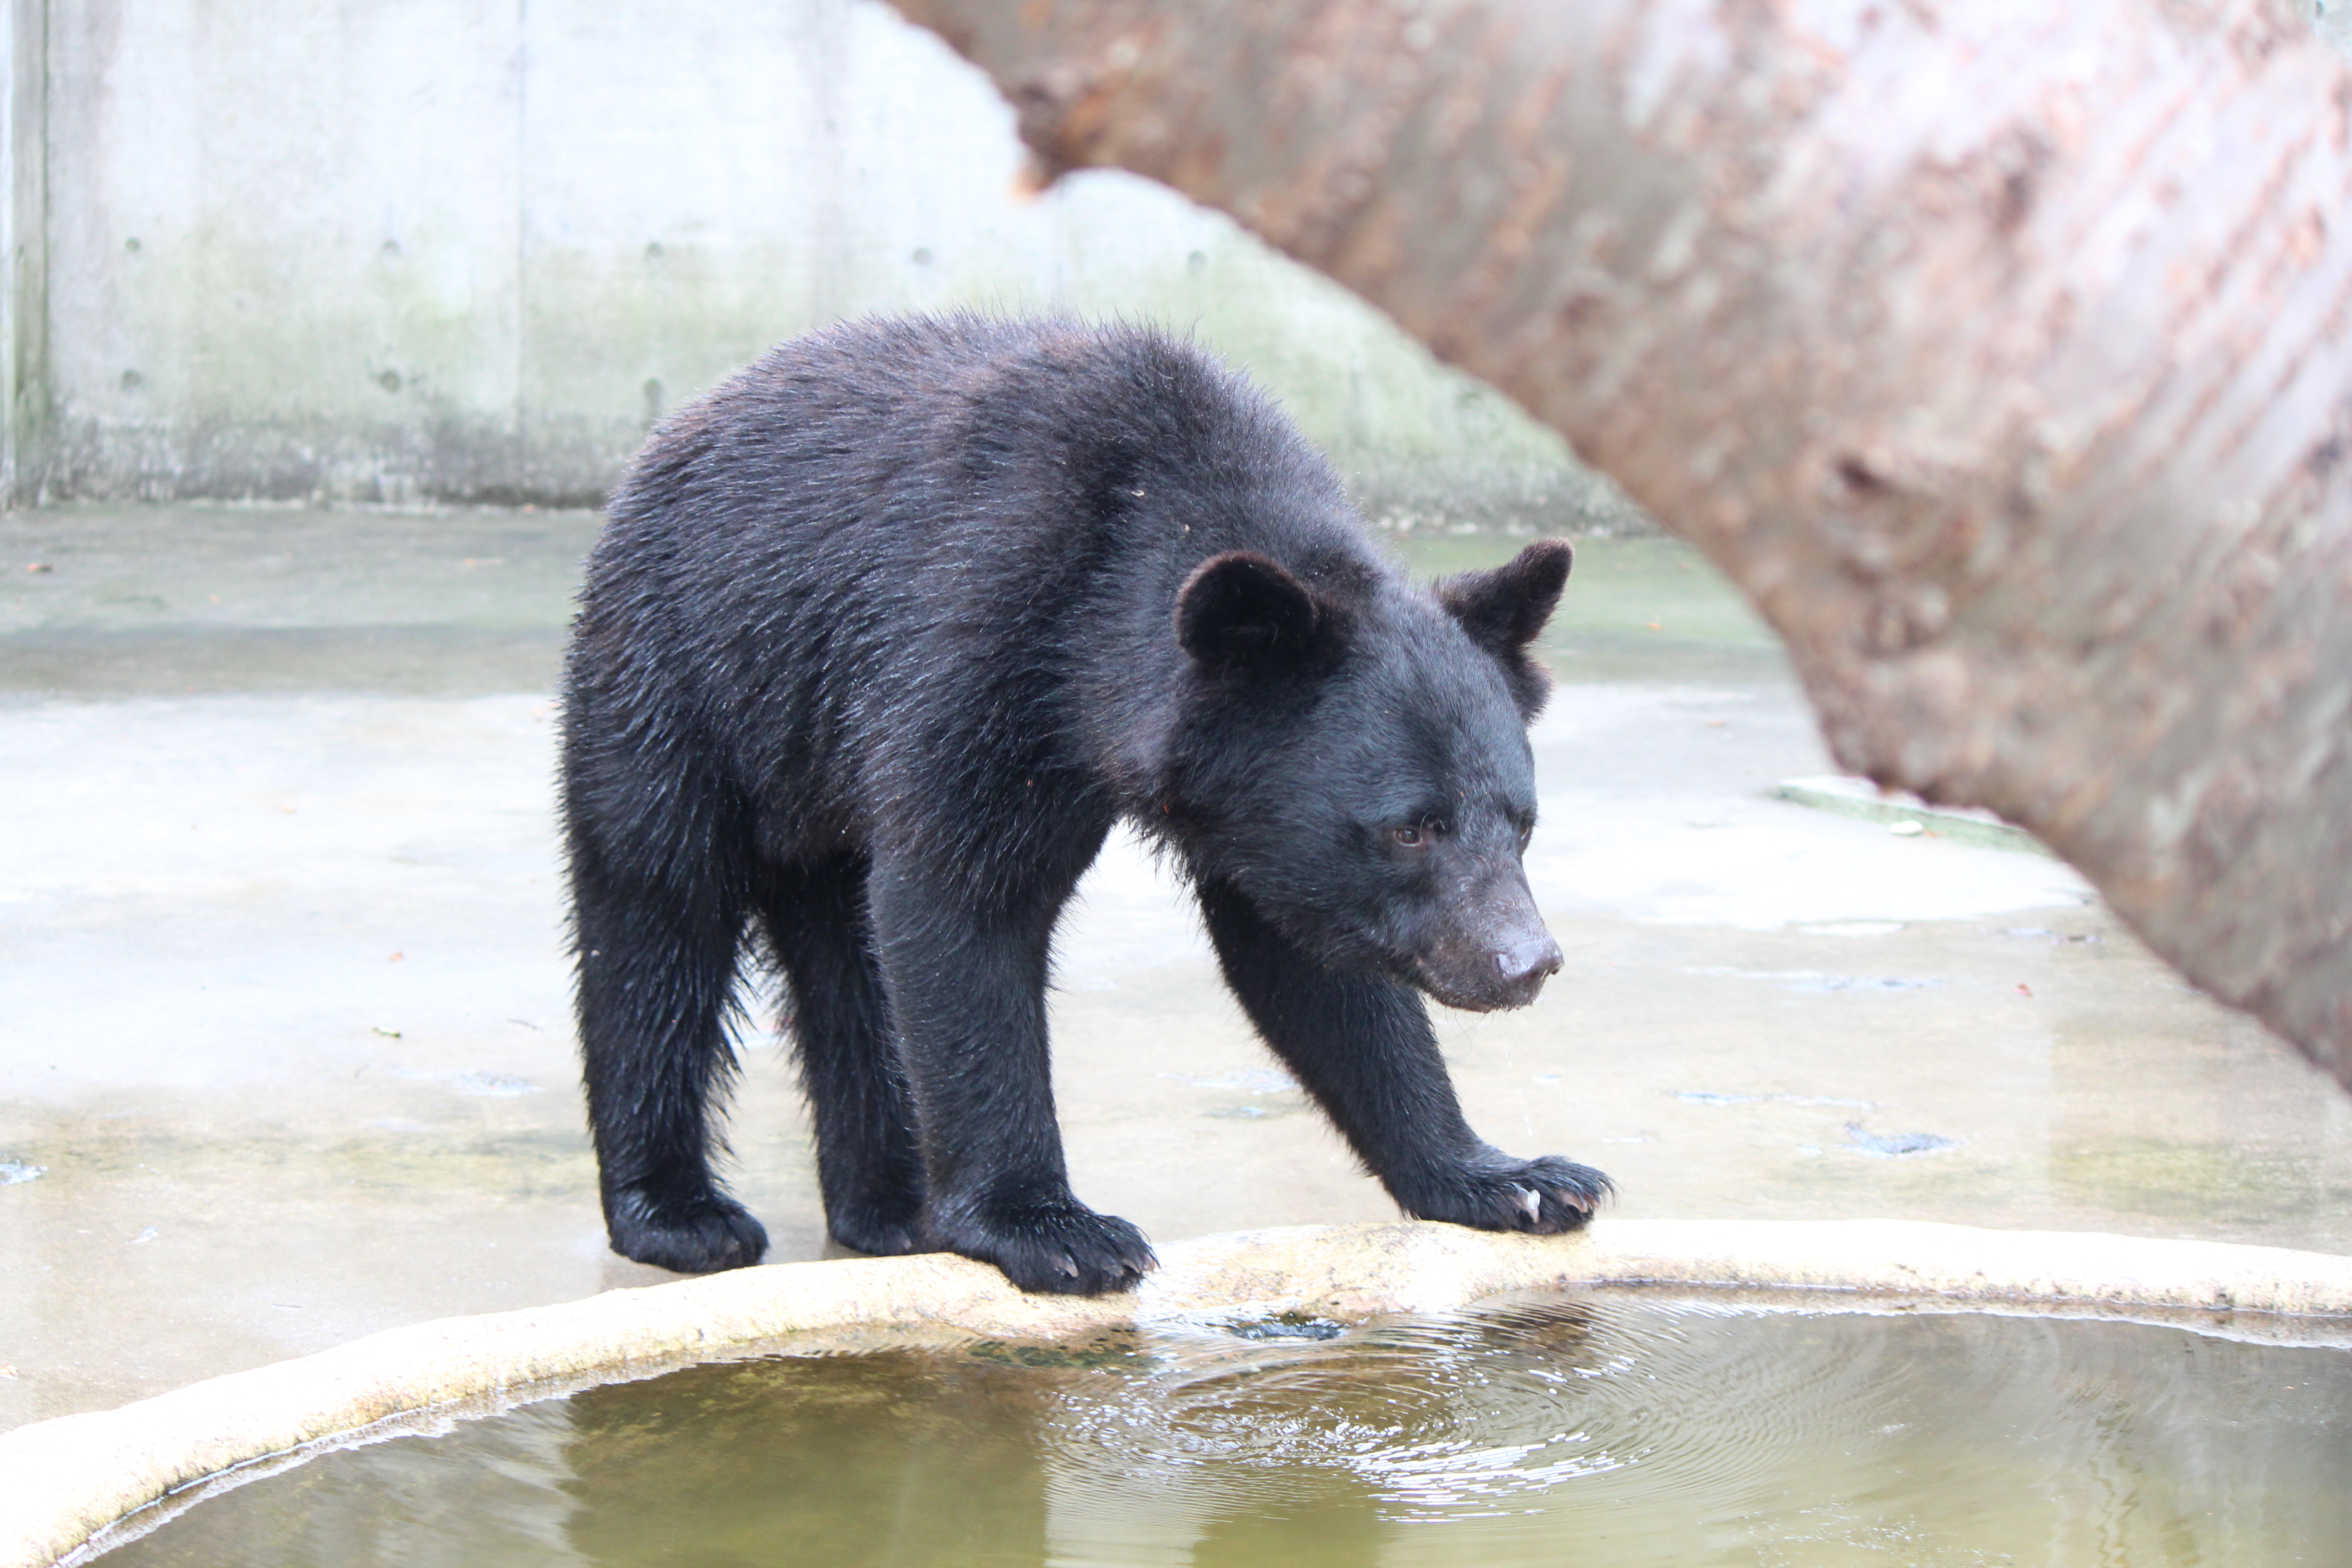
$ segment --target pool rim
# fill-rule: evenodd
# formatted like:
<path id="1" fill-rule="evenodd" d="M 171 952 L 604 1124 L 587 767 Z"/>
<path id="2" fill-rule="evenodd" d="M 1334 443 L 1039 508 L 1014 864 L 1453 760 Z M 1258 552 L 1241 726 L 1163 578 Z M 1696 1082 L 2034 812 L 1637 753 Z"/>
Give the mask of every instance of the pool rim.
<path id="1" fill-rule="evenodd" d="M 1735 1221 L 1605 1219 L 1578 1236 L 1534 1238 L 1421 1222 L 1290 1227 L 1215 1236 L 1163 1248 L 1161 1268 L 1136 1292 L 1094 1299 L 1022 1296 L 993 1268 L 947 1254 L 778 1264 L 607 1292 L 561 1305 L 437 1320 L 378 1332 L 320 1352 L 216 1377 L 116 1408 L 49 1418 L 0 1435 L 0 1568 L 71 1568 L 129 1538 L 118 1526 L 168 1499 L 205 1495 L 226 1475 L 269 1472 L 352 1443 L 701 1362 L 738 1357 L 810 1334 L 839 1334 L 872 1345 L 971 1340 L 1068 1341 L 1154 1320 L 1295 1311 L 1353 1321 L 1388 1312 L 1445 1312 L 1517 1290 L 1643 1286 L 1831 1297 L 1904 1298 L 1995 1310 L 2052 1310 L 2179 1321 L 2200 1331 L 2303 1343 L 2352 1330 L 2352 1257 L 2247 1245 L 2067 1232 L 2007 1231 L 1903 1220 Z"/>

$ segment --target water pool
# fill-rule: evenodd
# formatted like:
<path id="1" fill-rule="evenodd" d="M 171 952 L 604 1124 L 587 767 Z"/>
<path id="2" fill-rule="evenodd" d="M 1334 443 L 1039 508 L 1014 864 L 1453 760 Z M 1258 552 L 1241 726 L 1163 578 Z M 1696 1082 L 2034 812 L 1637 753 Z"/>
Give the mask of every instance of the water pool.
<path id="1" fill-rule="evenodd" d="M 1861 1565 L 2344 1563 L 2352 1545 L 2352 1352 L 2144 1322 L 1879 1308 L 1793 1310 L 1740 1301 L 1606 1292 L 1577 1298 L 1518 1298 L 1459 1314 L 1343 1326 L 1304 1319 L 1150 1326 L 1071 1351 L 979 1342 L 955 1349 L 800 1355 L 714 1364 L 541 1401 L 447 1430 L 345 1449 L 222 1493 L 104 1555 L 107 1568 L 617 1565 L 1230 1564 Z"/>

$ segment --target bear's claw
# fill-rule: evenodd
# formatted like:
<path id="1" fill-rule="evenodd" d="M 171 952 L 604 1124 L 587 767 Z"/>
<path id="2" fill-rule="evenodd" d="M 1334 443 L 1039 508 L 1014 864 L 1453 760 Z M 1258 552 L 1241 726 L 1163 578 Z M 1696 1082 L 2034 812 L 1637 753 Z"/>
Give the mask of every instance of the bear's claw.
<path id="1" fill-rule="evenodd" d="M 1587 1223 L 1600 1201 L 1613 1190 L 1607 1175 L 1553 1155 L 1522 1162 L 1489 1149 L 1447 1173 L 1417 1183 L 1410 1193 L 1398 1193 L 1402 1205 L 1414 1217 L 1464 1225 L 1476 1228 L 1555 1234 L 1579 1229 Z"/>

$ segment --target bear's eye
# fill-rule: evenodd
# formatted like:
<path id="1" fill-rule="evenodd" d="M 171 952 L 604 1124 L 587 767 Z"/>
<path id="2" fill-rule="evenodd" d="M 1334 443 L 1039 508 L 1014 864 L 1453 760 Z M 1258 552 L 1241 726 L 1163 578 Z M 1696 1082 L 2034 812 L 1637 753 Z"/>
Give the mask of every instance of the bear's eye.
<path id="1" fill-rule="evenodd" d="M 1432 816 L 1423 817 L 1413 823 L 1396 826 L 1390 830 L 1392 840 L 1402 847 L 1418 847 L 1443 836 L 1447 830 L 1447 824 L 1443 818 Z"/>

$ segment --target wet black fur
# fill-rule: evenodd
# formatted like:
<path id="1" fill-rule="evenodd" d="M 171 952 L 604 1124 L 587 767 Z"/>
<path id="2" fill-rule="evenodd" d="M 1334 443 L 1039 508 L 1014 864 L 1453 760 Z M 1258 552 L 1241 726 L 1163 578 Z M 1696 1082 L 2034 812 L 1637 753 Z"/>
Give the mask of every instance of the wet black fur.
<path id="1" fill-rule="evenodd" d="M 1191 879 L 1228 980 L 1259 1030 L 1408 1213 L 1491 1228 L 1559 1231 L 1582 1224 L 1607 1181 L 1558 1157 L 1520 1162 L 1480 1142 L 1462 1118 L 1416 988 L 1465 1006 L 1518 1005 L 1558 963 L 1517 866 L 1535 804 L 1525 729 L 1545 689 L 1526 648 L 1560 593 L 1568 547 L 1539 542 L 1507 567 L 1417 589 L 1374 552 L 1329 470 L 1264 398 L 1191 347 L 1140 329 L 964 319 L 866 321 L 788 342 L 660 428 L 618 491 L 591 563 L 565 678 L 563 782 L 587 1089 L 612 1245 L 632 1258 L 693 1272 L 757 1261 L 766 1235 L 713 1176 L 714 1108 L 733 1066 L 726 1023 L 742 958 L 762 948 L 789 980 L 792 1028 L 818 1131 L 820 1183 L 832 1235 L 866 1253 L 948 1248 L 995 1263 L 1024 1289 L 1092 1293 L 1130 1283 L 1153 1259 L 1133 1226 L 1087 1210 L 1069 1192 L 1048 1077 L 1045 997 L 1055 921 L 1116 821 L 1135 822 Z"/>

